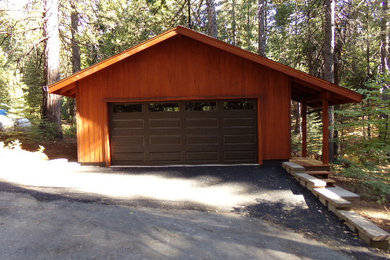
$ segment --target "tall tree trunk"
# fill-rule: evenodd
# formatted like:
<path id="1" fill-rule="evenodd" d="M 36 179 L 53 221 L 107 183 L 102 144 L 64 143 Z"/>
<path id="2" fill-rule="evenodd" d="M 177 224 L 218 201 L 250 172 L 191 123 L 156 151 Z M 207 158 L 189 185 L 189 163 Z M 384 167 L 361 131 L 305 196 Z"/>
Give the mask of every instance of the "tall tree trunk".
<path id="1" fill-rule="evenodd" d="M 382 73 L 385 73 L 389 68 L 387 47 L 388 49 L 387 40 L 387 24 L 388 2 L 389 1 L 386 0 L 382 1 L 382 9 L 381 26 L 380 41 L 381 39 L 380 52 L 381 58 L 380 69 Z"/>
<path id="2" fill-rule="evenodd" d="M 233 45 L 236 45 L 236 9 L 235 11 L 236 5 L 236 0 L 232 0 L 232 37 Z"/>
<path id="3" fill-rule="evenodd" d="M 312 33 L 311 28 L 312 28 L 311 19 L 311 12 L 312 10 L 307 6 L 310 4 L 305 1 L 306 9 L 307 10 L 305 20 L 306 18 L 307 26 L 306 24 L 307 32 L 306 38 L 308 47 L 307 50 L 306 55 L 308 66 L 309 74 L 314 76 L 316 71 L 314 67 L 313 56 L 313 49 L 311 37 L 312 37 Z"/>
<path id="4" fill-rule="evenodd" d="M 335 0 L 324 0 L 325 24 L 324 50 L 324 79 L 330 82 L 334 83 L 334 57 L 335 35 L 335 28 L 334 24 L 335 12 Z M 330 105 L 328 110 L 329 118 L 329 151 L 330 161 L 332 161 L 335 154 L 334 129 L 334 107 Z"/>
<path id="5" fill-rule="evenodd" d="M 216 16 L 216 11 L 215 4 L 214 0 L 206 0 L 208 17 L 208 34 L 213 37 L 216 38 L 218 38 L 218 34 Z"/>
<path id="6" fill-rule="evenodd" d="M 48 86 L 54 83 L 60 79 L 59 61 L 60 49 L 59 51 L 60 44 L 59 39 L 58 16 L 58 0 L 45 0 L 45 11 L 44 37 L 46 38 L 45 45 L 45 77 L 46 85 Z M 44 87 L 42 114 L 43 119 L 50 123 L 54 123 L 57 138 L 62 138 L 61 115 L 61 96 L 47 93 L 47 87 Z"/>
<path id="7" fill-rule="evenodd" d="M 71 37 L 72 57 L 72 72 L 75 73 L 79 71 L 80 71 L 81 67 L 80 56 L 80 49 L 76 36 L 78 33 L 78 21 L 79 23 L 78 13 L 75 6 L 73 5 L 72 4 L 71 22 Z"/>
<path id="8" fill-rule="evenodd" d="M 387 26 L 388 18 L 387 19 L 388 13 L 388 0 L 382 0 L 382 6 L 381 29 L 381 46 L 380 50 L 381 58 L 380 70 L 382 74 L 389 72 L 389 57 L 388 48 L 389 48 L 387 40 L 387 30 L 388 30 Z M 384 129 L 380 131 L 379 136 L 385 140 L 387 139 L 388 132 L 389 126 L 389 114 L 381 114 L 381 118 L 384 122 Z M 384 101 L 387 99 L 386 95 L 389 90 L 389 86 L 385 81 L 381 89 L 382 97 Z M 390 38 L 390 33 L 389 36 Z"/>
<path id="9" fill-rule="evenodd" d="M 77 9 L 74 3 L 72 3 L 71 6 L 72 10 L 71 15 L 71 37 L 72 59 L 72 72 L 75 73 L 81 70 L 80 48 L 78 42 L 76 38 L 78 33 L 78 29 L 79 15 L 77 11 Z M 69 114 L 70 114 L 72 119 L 72 123 L 76 122 L 75 121 L 74 119 L 75 117 L 75 100 L 72 98 L 68 99 Z"/>
<path id="10" fill-rule="evenodd" d="M 188 22 L 187 20 L 188 26 L 188 28 L 192 29 L 191 13 L 191 4 L 190 0 L 187 0 L 187 10 L 188 16 L 187 14 Z"/>
<path id="11" fill-rule="evenodd" d="M 266 40 L 265 27 L 266 14 L 266 10 L 265 6 L 266 2 L 265 0 L 258 0 L 258 54 L 265 57 Z"/>
<path id="12" fill-rule="evenodd" d="M 371 78 L 370 58 L 370 40 L 367 31 L 366 40 L 366 65 L 367 63 L 366 72 L 366 77 L 367 79 Z M 367 135 L 368 139 L 371 139 L 371 128 L 370 119 L 370 115 L 368 112 L 367 117 Z M 371 14 L 369 11 L 369 8 L 366 8 L 366 18 L 367 28 L 369 25 L 368 21 Z M 368 98 L 367 102 L 367 106 L 370 107 L 370 101 Z M 369 31 L 368 27 L 367 30 L 368 31 Z"/>

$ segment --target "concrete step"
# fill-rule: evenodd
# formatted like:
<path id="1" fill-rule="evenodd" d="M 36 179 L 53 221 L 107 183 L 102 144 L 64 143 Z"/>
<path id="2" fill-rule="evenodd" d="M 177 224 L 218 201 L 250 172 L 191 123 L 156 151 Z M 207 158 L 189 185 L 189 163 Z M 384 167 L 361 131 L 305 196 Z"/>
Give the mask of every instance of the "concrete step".
<path id="1" fill-rule="evenodd" d="M 305 172 L 305 168 L 299 165 L 292 162 L 283 162 L 282 165 L 283 168 L 292 175 L 295 175 L 297 173 L 303 173 Z"/>
<path id="2" fill-rule="evenodd" d="M 312 192 L 313 192 L 314 195 L 318 197 L 321 203 L 322 203 L 329 208 L 329 210 L 333 211 L 333 213 L 335 209 L 347 209 L 351 207 L 352 206 L 351 202 L 343 198 L 336 193 L 332 191 L 327 188 L 313 188 Z"/>
<path id="3" fill-rule="evenodd" d="M 389 249 L 390 245 L 390 234 L 377 226 L 357 213 L 353 211 L 343 210 L 338 210 L 338 217 L 345 221 L 346 225 L 354 232 L 358 233 L 359 237 L 364 241 L 370 246 L 385 249 Z"/>
<path id="4" fill-rule="evenodd" d="M 333 187 L 326 188 L 330 191 L 336 194 L 344 199 L 351 201 L 354 201 L 360 199 L 360 197 L 359 195 L 342 188 L 337 186 Z"/>
<path id="5" fill-rule="evenodd" d="M 305 173 L 297 173 L 296 176 L 301 185 L 311 190 L 314 188 L 325 188 L 326 184 L 326 182 L 322 180 L 312 176 Z"/>

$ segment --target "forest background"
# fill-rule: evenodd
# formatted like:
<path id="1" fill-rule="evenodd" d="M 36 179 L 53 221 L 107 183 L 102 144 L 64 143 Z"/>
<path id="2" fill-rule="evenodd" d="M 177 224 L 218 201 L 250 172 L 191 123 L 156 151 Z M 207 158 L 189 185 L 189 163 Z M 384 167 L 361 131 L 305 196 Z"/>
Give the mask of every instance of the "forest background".
<path id="1" fill-rule="evenodd" d="M 372 198 L 381 203 L 390 203 L 390 89 L 390 54 L 390 25 L 388 1 L 368 0 L 347 0 L 343 1 L 315 0 L 153 0 L 0 0 L 0 109 L 6 109 L 17 118 L 27 117 L 34 125 L 28 133 L 0 133 L 0 137 L 7 142 L 22 136 L 26 142 L 45 142 L 75 136 L 75 104 L 72 98 L 53 98 L 46 93 L 46 87 L 57 80 L 63 78 L 176 26 L 182 25 L 281 63 L 356 91 L 364 95 L 363 103 L 336 106 L 331 111 L 331 142 L 333 166 L 336 172 L 356 185 L 355 189 L 366 189 Z M 321 158 L 321 112 L 315 109 L 308 114 L 308 151 L 313 158 Z M 293 153 L 299 155 L 301 150 L 301 124 L 299 103 L 292 102 L 291 128 Z"/>

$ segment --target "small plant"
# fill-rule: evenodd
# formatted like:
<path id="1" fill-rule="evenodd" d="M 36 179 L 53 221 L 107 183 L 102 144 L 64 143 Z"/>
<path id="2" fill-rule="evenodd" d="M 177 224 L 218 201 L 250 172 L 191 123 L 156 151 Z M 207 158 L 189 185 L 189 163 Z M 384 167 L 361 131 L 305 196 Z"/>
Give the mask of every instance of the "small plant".
<path id="1" fill-rule="evenodd" d="M 44 153 L 45 147 L 44 147 L 40 145 L 39 146 L 39 147 L 37 151 L 39 153 Z"/>
<path id="2" fill-rule="evenodd" d="M 7 145 L 7 148 L 17 150 L 22 150 L 22 143 L 17 139 L 11 142 Z"/>

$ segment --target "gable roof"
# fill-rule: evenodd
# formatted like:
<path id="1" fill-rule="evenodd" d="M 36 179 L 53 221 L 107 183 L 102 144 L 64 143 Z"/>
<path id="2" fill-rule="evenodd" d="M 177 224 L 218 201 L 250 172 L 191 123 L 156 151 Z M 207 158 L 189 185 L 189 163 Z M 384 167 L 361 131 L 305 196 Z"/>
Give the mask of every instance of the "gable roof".
<path id="1" fill-rule="evenodd" d="M 114 64 L 146 49 L 156 45 L 166 40 L 178 35 L 182 35 L 203 43 L 230 53 L 288 75 L 291 79 L 292 99 L 301 102 L 305 102 L 310 106 L 321 106 L 321 97 L 326 96 L 330 105 L 357 102 L 361 102 L 362 95 L 350 90 L 321 79 L 258 55 L 240 48 L 184 27 L 179 26 L 157 36 L 102 61 L 59 81 L 49 86 L 49 93 L 58 94 L 68 96 L 74 96 L 76 84 L 76 82 L 82 79 Z"/>

